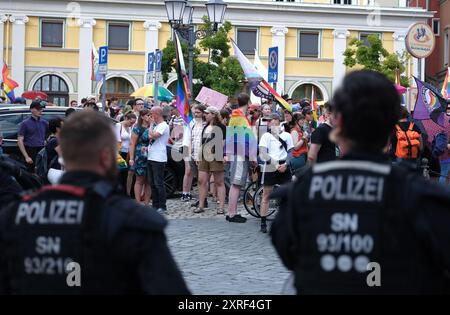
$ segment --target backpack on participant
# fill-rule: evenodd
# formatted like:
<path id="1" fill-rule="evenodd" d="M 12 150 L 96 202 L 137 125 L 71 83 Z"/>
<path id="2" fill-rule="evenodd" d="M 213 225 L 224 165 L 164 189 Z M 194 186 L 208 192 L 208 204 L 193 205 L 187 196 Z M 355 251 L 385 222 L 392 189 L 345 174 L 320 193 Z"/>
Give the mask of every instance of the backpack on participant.
<path id="1" fill-rule="evenodd" d="M 449 141 L 448 137 L 446 133 L 442 131 L 443 132 L 438 133 L 433 139 L 431 149 L 432 156 L 437 158 L 444 154 L 447 148 L 448 142 Z"/>
<path id="2" fill-rule="evenodd" d="M 396 125 L 396 130 L 397 144 L 395 152 L 395 157 L 403 159 L 414 159 L 418 158 L 420 149 L 420 134 L 413 130 L 414 125 L 415 124 L 411 122 L 407 130 L 405 131 L 401 129 L 399 125 Z"/>

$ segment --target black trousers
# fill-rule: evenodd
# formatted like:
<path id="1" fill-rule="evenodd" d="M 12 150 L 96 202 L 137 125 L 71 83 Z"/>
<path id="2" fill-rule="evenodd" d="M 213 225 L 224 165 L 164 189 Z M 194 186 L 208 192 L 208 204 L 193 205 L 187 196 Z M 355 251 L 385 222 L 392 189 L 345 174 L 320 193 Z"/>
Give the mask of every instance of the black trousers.
<path id="1" fill-rule="evenodd" d="M 43 147 L 33 147 L 25 146 L 25 149 L 29 156 L 33 161 L 33 163 L 31 164 L 27 164 L 25 160 L 25 163 L 27 170 L 31 173 L 35 173 L 35 167 L 36 157 L 38 153 Z"/>
<path id="2" fill-rule="evenodd" d="M 152 192 L 152 204 L 153 208 L 157 209 L 161 208 L 166 210 L 166 192 L 164 182 L 164 172 L 166 163 L 164 162 L 148 161 L 147 167 L 148 177 Z"/>

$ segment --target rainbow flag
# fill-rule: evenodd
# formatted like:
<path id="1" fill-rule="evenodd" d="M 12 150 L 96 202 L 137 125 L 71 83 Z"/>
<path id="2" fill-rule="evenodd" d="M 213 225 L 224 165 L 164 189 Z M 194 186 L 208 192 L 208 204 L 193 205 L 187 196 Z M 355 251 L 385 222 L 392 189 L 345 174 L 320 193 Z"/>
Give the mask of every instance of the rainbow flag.
<path id="1" fill-rule="evenodd" d="M 241 157 L 241 158 L 245 157 L 252 161 L 257 161 L 257 140 L 252 130 L 249 122 L 247 118 L 241 109 L 236 109 L 232 111 L 229 123 L 227 127 L 226 134 L 225 147 L 224 151 L 227 156 Z"/>
<path id="2" fill-rule="evenodd" d="M 445 78 L 441 93 L 443 97 L 447 100 L 450 100 L 450 67 L 448 67 Z"/>
<path id="3" fill-rule="evenodd" d="M 435 87 L 414 77 L 417 85 L 417 94 L 416 105 L 415 103 L 413 118 L 419 120 L 423 120 L 430 119 L 441 127 L 445 127 L 446 111 L 447 105 L 446 101 Z"/>
<path id="4" fill-rule="evenodd" d="M 176 63 L 177 81 L 177 88 L 176 105 L 179 112 L 184 121 L 188 124 L 193 119 L 192 114 L 189 103 L 189 95 L 190 95 L 188 79 L 186 72 L 182 49 L 177 32 L 174 32 L 175 36 Z"/>
<path id="5" fill-rule="evenodd" d="M 259 73 L 255 66 L 249 61 L 238 47 L 236 43 L 230 38 L 233 47 L 237 58 L 244 72 L 246 78 L 249 82 L 251 90 L 255 95 L 259 97 L 276 101 L 284 107 L 288 111 L 292 112 L 292 108 L 290 104 L 285 101 L 270 85 Z"/>
<path id="6" fill-rule="evenodd" d="M 14 89 L 19 86 L 18 83 L 11 79 L 9 75 L 9 70 L 7 65 L 5 61 L 3 64 L 2 73 L 2 82 L 3 90 L 12 103 L 13 101 L 14 103 L 15 99 Z"/>

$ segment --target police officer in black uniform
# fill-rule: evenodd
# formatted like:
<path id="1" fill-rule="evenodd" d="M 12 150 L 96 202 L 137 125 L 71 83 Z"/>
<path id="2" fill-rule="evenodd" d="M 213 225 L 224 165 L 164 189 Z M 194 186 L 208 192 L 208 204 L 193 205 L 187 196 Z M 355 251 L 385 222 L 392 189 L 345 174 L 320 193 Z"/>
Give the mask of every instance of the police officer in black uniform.
<path id="1" fill-rule="evenodd" d="M 0 294 L 189 294 L 187 287 L 167 245 L 164 229 L 167 223 L 160 215 L 116 192 L 115 183 L 117 175 L 117 151 L 114 130 L 105 115 L 90 111 L 74 113 L 67 121 L 60 134 L 60 143 L 67 173 L 63 176 L 60 185 L 43 187 L 37 193 L 26 195 L 0 212 Z"/>
<path id="2" fill-rule="evenodd" d="M 407 294 L 445 293 L 450 267 L 450 191 L 445 187 L 428 181 L 404 167 L 392 165 L 382 153 L 400 113 L 400 99 L 392 83 L 383 75 L 370 71 L 356 71 L 346 76 L 342 86 L 336 93 L 332 101 L 336 131 L 334 137 L 343 154 L 343 159 L 315 165 L 296 182 L 275 192 L 275 197 L 283 197 L 280 210 L 272 227 L 272 241 L 283 262 L 295 275 L 295 286 L 298 294 Z"/>

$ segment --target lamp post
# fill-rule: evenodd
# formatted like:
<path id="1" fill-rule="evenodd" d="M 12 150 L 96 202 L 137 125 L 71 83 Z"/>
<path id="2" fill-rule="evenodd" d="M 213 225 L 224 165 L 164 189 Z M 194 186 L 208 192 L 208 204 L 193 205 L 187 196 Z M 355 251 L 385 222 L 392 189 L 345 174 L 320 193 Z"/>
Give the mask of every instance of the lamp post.
<path id="1" fill-rule="evenodd" d="M 179 35 L 183 39 L 189 43 L 189 57 L 188 55 L 189 62 L 189 68 L 188 72 L 189 78 L 189 84 L 191 92 L 190 97 L 192 100 L 193 78 L 193 65 L 194 49 L 197 39 L 202 39 L 214 35 L 217 31 L 218 27 L 223 21 L 227 5 L 223 0 L 209 0 L 205 5 L 209 20 L 213 25 L 213 30 L 200 30 L 194 31 L 194 26 L 192 18 L 193 16 L 194 8 L 188 0 L 165 0 L 165 5 L 169 22 L 171 26 Z"/>

